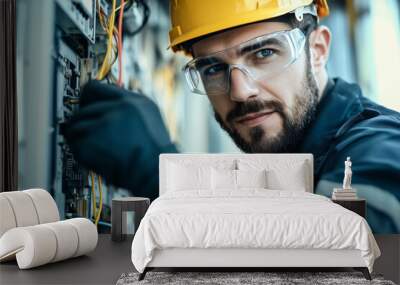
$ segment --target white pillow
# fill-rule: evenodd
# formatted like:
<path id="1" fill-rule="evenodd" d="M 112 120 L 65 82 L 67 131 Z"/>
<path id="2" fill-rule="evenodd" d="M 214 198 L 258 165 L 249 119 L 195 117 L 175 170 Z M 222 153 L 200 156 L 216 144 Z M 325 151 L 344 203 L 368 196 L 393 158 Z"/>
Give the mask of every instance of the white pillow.
<path id="1" fill-rule="evenodd" d="M 223 189 L 226 190 L 236 190 L 236 170 L 226 169 L 218 169 L 212 168 L 212 189 L 215 190 Z"/>
<path id="2" fill-rule="evenodd" d="M 237 182 L 237 187 L 240 188 L 267 188 L 267 177 L 266 173 L 267 173 L 265 169 L 261 170 L 236 170 Z"/>
<path id="3" fill-rule="evenodd" d="M 306 164 L 303 162 L 301 163 L 293 164 L 292 167 L 285 169 L 269 169 L 267 172 L 267 179 L 268 183 L 267 184 L 269 189 L 278 190 L 302 191 L 306 192 L 307 182 Z"/>
<path id="4" fill-rule="evenodd" d="M 197 189 L 211 189 L 211 168 L 209 167 L 197 166 L 185 165 L 173 163 L 168 163 L 167 180 L 167 187 L 168 191 L 181 191 Z"/>
<path id="5" fill-rule="evenodd" d="M 237 190 L 241 188 L 267 188 L 267 181 L 266 170 L 240 170 L 218 169 L 212 168 L 212 186 L 213 190 L 222 191 L 220 190 L 228 191 Z"/>
<path id="6" fill-rule="evenodd" d="M 306 191 L 312 181 L 309 181 L 309 165 L 307 160 L 294 160 L 290 158 L 286 158 L 272 160 L 268 160 L 259 158 L 249 159 L 238 159 L 238 169 L 243 170 L 259 170 L 266 169 L 267 173 L 267 188 L 273 190 L 283 190 Z"/>

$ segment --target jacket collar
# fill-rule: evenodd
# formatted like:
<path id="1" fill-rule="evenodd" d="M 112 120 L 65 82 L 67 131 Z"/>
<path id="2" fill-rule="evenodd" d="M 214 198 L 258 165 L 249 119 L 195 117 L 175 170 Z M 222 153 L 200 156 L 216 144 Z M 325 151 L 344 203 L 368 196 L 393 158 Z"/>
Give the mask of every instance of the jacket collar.
<path id="1" fill-rule="evenodd" d="M 313 153 L 316 169 L 317 169 L 324 159 L 333 140 L 341 134 L 347 128 L 343 128 L 347 125 L 351 127 L 352 118 L 355 118 L 365 110 L 362 101 L 362 96 L 360 88 L 355 84 L 349 84 L 339 78 L 335 79 L 329 79 L 326 87 L 317 107 L 315 119 L 307 130 L 302 144 L 300 148 L 300 152 L 305 153 Z"/>

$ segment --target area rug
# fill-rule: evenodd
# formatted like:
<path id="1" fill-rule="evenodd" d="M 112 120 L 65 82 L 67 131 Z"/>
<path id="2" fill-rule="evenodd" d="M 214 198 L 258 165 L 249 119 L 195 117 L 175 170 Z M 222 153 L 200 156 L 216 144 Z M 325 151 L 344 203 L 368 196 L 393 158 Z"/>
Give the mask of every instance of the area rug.
<path id="1" fill-rule="evenodd" d="M 305 284 L 344 285 L 372 284 L 387 285 L 396 285 L 394 282 L 386 280 L 380 275 L 372 275 L 373 281 L 366 280 L 360 272 L 156 272 L 152 271 L 147 273 L 144 280 L 138 281 L 139 273 L 128 273 L 122 274 L 116 284 L 118 285 L 155 284 L 161 285 L 165 284 L 174 285 L 198 284 L 229 285 L 237 284 L 238 285 L 254 284 L 279 285 Z"/>

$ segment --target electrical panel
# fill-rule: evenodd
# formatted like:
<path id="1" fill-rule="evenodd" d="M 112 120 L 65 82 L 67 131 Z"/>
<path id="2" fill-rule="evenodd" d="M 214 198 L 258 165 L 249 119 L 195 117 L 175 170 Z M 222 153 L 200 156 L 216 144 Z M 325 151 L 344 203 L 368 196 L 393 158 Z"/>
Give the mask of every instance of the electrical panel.
<path id="1" fill-rule="evenodd" d="M 78 35 L 82 35 L 88 39 L 91 43 L 95 43 L 96 29 L 96 0 L 57 0 L 57 4 L 58 8 L 56 15 L 60 27 L 63 28 L 66 33 L 71 34 Z"/>
<path id="2" fill-rule="evenodd" d="M 56 164 L 55 169 L 55 174 L 54 189 L 61 189 L 65 199 L 62 212 L 68 217 L 83 216 L 90 216 L 88 205 L 89 195 L 88 196 L 87 178 L 88 174 L 75 160 L 69 148 L 60 132 L 60 128 L 61 124 L 67 121 L 77 111 L 79 100 L 79 96 L 81 59 L 78 54 L 71 49 L 62 39 L 58 39 L 56 55 L 55 74 L 56 74 L 55 87 L 55 95 L 56 108 L 54 109 L 55 123 L 55 155 L 54 160 Z"/>
<path id="3" fill-rule="evenodd" d="M 172 98 L 172 88 L 165 88 L 161 83 L 163 74 L 169 73 L 171 81 L 176 62 L 161 55 L 168 43 L 164 41 L 168 33 L 169 23 L 166 13 L 165 1 L 126 0 L 122 14 L 120 0 L 107 0 L 18 0 L 17 5 L 17 27 L 18 31 L 17 48 L 18 92 L 20 97 L 18 101 L 19 130 L 19 184 L 21 189 L 40 187 L 49 191 L 53 196 L 58 206 L 61 218 L 85 217 L 98 220 L 98 232 L 108 232 L 110 228 L 112 198 L 118 196 L 130 196 L 134 194 L 129 190 L 113 187 L 79 163 L 75 158 L 63 135 L 64 126 L 79 110 L 81 89 L 89 80 L 99 77 L 109 83 L 115 83 L 121 74 L 121 80 L 127 90 L 141 91 L 159 103 L 161 98 L 166 101 Z M 122 36 L 117 25 L 110 34 L 108 21 L 112 15 L 117 24 L 119 15 L 123 15 L 123 43 L 118 45 L 119 40 Z M 102 211 L 95 209 L 100 207 L 100 193 L 102 193 Z M 151 9 L 155 20 L 148 22 Z M 121 63 L 121 70 L 115 63 L 118 59 Z M 167 62 L 170 67 L 164 67 Z M 101 212 L 100 216 L 94 214 Z M 163 95 L 168 92 L 168 96 Z"/>
<path id="4" fill-rule="evenodd" d="M 97 56 L 94 50 L 98 51 L 104 49 L 105 41 L 96 42 L 96 0 L 57 0 L 55 7 L 56 11 L 54 46 L 53 56 L 54 60 L 53 102 L 53 156 L 52 160 L 54 169 L 52 187 L 61 215 L 66 218 L 81 217 L 90 218 L 94 216 L 92 209 L 92 201 L 91 188 L 98 185 L 92 185 L 88 170 L 81 166 L 75 159 L 62 134 L 62 126 L 78 111 L 81 87 L 87 82 L 95 77 L 97 70 Z M 101 225 L 109 225 L 111 214 L 109 200 L 111 187 L 103 186 L 104 203 L 101 218 Z M 99 231 L 107 232 L 107 226 L 102 229 L 100 225 Z M 107 5 L 103 0 L 101 5 Z"/>

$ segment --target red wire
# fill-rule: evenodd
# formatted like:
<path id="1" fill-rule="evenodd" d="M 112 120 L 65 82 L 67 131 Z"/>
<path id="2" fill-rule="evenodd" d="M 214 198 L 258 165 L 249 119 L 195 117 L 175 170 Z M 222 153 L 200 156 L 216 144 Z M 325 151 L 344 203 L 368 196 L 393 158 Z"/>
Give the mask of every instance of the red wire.
<path id="1" fill-rule="evenodd" d="M 120 10 L 118 28 L 118 70 L 119 68 L 118 76 L 118 80 L 117 82 L 118 86 L 122 86 L 123 85 L 122 78 L 122 49 L 123 45 L 122 40 L 122 27 L 124 10 L 125 0 L 121 0 Z"/>

